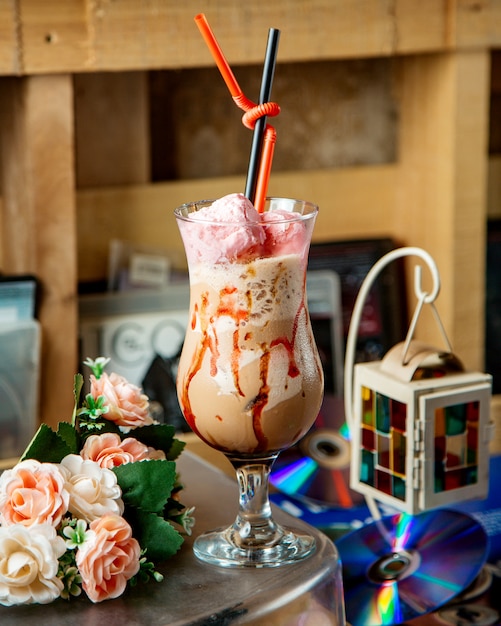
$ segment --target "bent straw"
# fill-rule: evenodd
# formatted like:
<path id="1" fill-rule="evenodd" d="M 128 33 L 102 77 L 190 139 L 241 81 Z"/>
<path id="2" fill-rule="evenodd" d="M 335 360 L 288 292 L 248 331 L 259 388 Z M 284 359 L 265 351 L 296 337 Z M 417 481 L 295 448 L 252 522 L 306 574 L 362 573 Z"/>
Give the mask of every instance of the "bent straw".
<path id="1" fill-rule="evenodd" d="M 267 188 L 270 175 L 276 135 L 275 129 L 266 122 L 266 117 L 278 115 L 280 111 L 278 104 L 269 101 L 273 79 L 280 31 L 270 28 L 264 66 L 260 97 L 261 102 L 257 105 L 244 95 L 212 31 L 204 14 L 197 14 L 194 19 L 237 106 L 245 111 L 241 121 L 246 127 L 255 130 L 253 140 L 247 180 L 252 189 L 246 190 L 246 196 L 252 201 L 259 212 L 263 212 Z"/>
<path id="2" fill-rule="evenodd" d="M 264 134 L 266 127 L 266 116 L 263 115 L 256 120 L 254 128 L 253 137 L 246 181 L 245 194 L 257 208 L 259 210 L 256 200 L 256 190 L 258 178 L 258 169 L 260 165 L 262 154 Z M 277 52 L 280 33 L 278 29 L 270 28 L 269 33 L 265 56 L 259 102 L 260 105 L 270 101 L 271 96 L 271 92 L 275 69 Z"/>

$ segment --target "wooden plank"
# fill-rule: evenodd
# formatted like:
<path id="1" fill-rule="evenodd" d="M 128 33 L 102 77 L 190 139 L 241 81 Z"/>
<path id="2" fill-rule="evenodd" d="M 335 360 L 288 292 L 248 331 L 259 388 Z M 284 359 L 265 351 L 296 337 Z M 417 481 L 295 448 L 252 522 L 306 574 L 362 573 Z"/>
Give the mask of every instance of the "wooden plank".
<path id="1" fill-rule="evenodd" d="M 393 48 L 396 53 L 418 53 L 451 49 L 456 45 L 456 0 L 447 0 L 439 4 L 434 0 L 427 0 L 417 3 L 413 0 L 395 0 L 393 9 L 395 17 L 394 36 L 395 41 Z"/>
<path id="2" fill-rule="evenodd" d="M 490 450 L 491 454 L 501 454 L 501 395 L 492 396 L 490 416 L 491 421 L 493 421 L 495 425 L 494 437 L 490 444 Z"/>
<path id="3" fill-rule="evenodd" d="M 186 0 L 182 3 L 167 3 L 162 0 L 123 0 L 119 3 L 95 3 L 88 0 L 50 0 L 42 5 L 36 0 L 20 0 L 24 48 L 24 72 L 107 70 L 197 66 L 211 64 L 212 60 L 192 18 L 205 8 L 209 19 L 231 63 L 262 63 L 268 28 L 274 25 L 283 29 L 285 35 L 282 39 L 280 54 L 282 60 L 329 57 L 388 52 L 393 45 L 392 28 L 393 17 L 381 4 L 366 0 L 357 0 L 348 4 L 339 0 L 319 0 L 313 9 L 309 1 L 296 2 L 293 11 L 288 3 L 253 0 L 244 5 L 227 0 L 204 7 L 194 0 Z M 318 36 L 319 31 L 326 34 L 322 37 Z M 357 27 L 364 22 L 364 29 Z"/>
<path id="4" fill-rule="evenodd" d="M 33 273 L 39 277 L 42 287 L 42 297 L 39 318 L 42 326 L 41 397 L 40 416 L 43 421 L 51 425 L 71 418 L 73 377 L 77 364 L 76 233 L 73 158 L 73 98 L 71 77 L 66 75 L 3 79 L 0 91 L 2 104 L 0 117 L 2 169 L 0 173 L 3 191 L 2 244 L 3 270 L 7 273 Z"/>
<path id="5" fill-rule="evenodd" d="M 495 48 L 501 46 L 501 2 L 498 0 L 455 0 L 456 8 L 456 41 L 458 48 L 462 49 L 483 48 Z"/>
<path id="6" fill-rule="evenodd" d="M 92 23 L 89 13 L 90 5 L 86 0 L 31 0 L 18 0 L 19 22 L 19 45 L 21 46 L 22 74 L 32 74 L 81 71 L 92 69 L 93 51 L 93 36 Z"/>
<path id="7" fill-rule="evenodd" d="M 454 151 L 455 167 L 454 189 L 455 203 L 454 228 L 453 232 L 454 242 L 453 256 L 455 267 L 453 288 L 455 315 L 454 331 L 458 348 L 466 355 L 471 355 L 470 366 L 482 369 L 484 363 L 485 319 L 485 267 L 488 163 L 489 94 L 490 86 L 490 53 L 483 51 L 472 51 L 455 55 L 456 70 L 455 143 Z"/>
<path id="8" fill-rule="evenodd" d="M 282 30 L 279 56 L 280 62 L 314 59 L 353 58 L 427 52 L 450 49 L 458 43 L 463 46 L 496 46 L 501 40 L 500 0 L 449 0 L 443 3 L 432 0 L 396 0 L 387 3 L 370 0 L 297 0 L 292 4 L 284 0 L 250 0 L 244 4 L 228 0 L 213 3 L 190 0 L 175 4 L 164 0 L 122 0 L 118 2 L 96 2 L 89 0 L 19 0 L 22 54 L 22 72 L 27 74 L 205 66 L 213 63 L 193 21 L 196 14 L 204 10 L 231 65 L 262 63 L 268 28 L 273 26 Z"/>
<path id="9" fill-rule="evenodd" d="M 401 109 L 400 154 L 395 221 L 396 231 L 408 242 L 423 247 L 435 258 L 442 278 L 442 287 L 437 306 L 454 348 L 470 368 L 482 369 L 484 336 L 484 269 L 487 162 L 487 129 L 489 56 L 487 52 L 456 53 L 407 58 L 402 61 L 400 84 Z M 439 332 L 431 321 L 421 330 L 423 339 L 442 346 Z"/>
<path id="10" fill-rule="evenodd" d="M 175 263 L 181 266 L 185 264 L 184 252 L 172 212 L 175 207 L 187 201 L 221 196 L 229 193 L 243 190 L 245 182 L 243 177 L 179 181 L 170 183 L 103 189 L 80 189 L 77 195 L 78 229 L 78 264 L 80 281 L 92 281 L 106 278 L 110 240 L 114 238 L 159 248 L 167 248 Z M 305 198 L 319 204 L 320 210 L 314 233 L 314 241 L 389 235 L 393 232 L 392 220 L 395 166 L 385 166 L 319 170 L 304 172 L 277 173 L 273 175 L 269 189 L 270 194 Z"/>
<path id="11" fill-rule="evenodd" d="M 120 72 L 116 73 L 101 73 L 79 74 L 74 76 L 75 111 L 76 177 L 78 187 L 107 186 L 125 184 L 141 184 L 150 180 L 150 142 L 147 78 L 146 72 Z"/>
<path id="12" fill-rule="evenodd" d="M 20 72 L 21 68 L 20 48 L 18 44 L 18 17 L 15 8 L 15 2 L 0 2 L 0 75 L 5 75 L 16 74 Z"/>

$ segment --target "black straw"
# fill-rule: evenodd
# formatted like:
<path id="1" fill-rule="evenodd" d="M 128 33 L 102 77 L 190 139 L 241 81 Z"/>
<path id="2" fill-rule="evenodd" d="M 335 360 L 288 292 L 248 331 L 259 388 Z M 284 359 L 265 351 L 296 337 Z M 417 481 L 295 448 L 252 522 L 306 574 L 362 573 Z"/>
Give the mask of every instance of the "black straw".
<path id="1" fill-rule="evenodd" d="M 257 183 L 257 179 L 261 157 L 262 147 L 266 123 L 266 116 L 262 116 L 256 120 L 254 130 L 247 176 L 245 192 L 245 196 L 254 203 Z M 280 31 L 279 29 L 270 28 L 269 32 L 262 77 L 259 104 L 263 104 L 270 101 L 273 80 L 274 76 Z"/>

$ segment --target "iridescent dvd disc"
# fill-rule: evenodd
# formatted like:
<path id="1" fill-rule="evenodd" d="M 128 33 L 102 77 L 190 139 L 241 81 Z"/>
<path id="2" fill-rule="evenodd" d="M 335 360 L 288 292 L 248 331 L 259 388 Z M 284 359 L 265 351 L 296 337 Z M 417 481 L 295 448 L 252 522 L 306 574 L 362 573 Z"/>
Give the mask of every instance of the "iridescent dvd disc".
<path id="1" fill-rule="evenodd" d="M 351 449 L 349 432 L 342 416 L 342 409 L 331 399 L 325 399 L 321 411 L 313 427 L 300 443 L 281 453 L 274 465 L 270 478 L 270 483 L 285 495 L 334 507 L 352 508 L 365 502 L 363 496 L 349 488 Z"/>
<path id="2" fill-rule="evenodd" d="M 336 543 L 342 563 L 346 617 L 351 626 L 378 626 L 399 624 L 431 612 L 444 605 L 463 591 L 474 581 L 486 562 L 488 551 L 488 538 L 482 526 L 470 516 L 456 511 L 440 509 L 413 516 L 400 513 L 367 525 L 343 537 Z"/>
<path id="3" fill-rule="evenodd" d="M 274 465 L 270 478 L 270 483 L 283 493 L 296 498 L 309 500 L 334 507 L 351 508 L 363 503 L 363 496 L 349 488 L 350 454 L 349 442 L 339 432 L 325 429 L 313 429 L 300 444 L 281 453 Z"/>

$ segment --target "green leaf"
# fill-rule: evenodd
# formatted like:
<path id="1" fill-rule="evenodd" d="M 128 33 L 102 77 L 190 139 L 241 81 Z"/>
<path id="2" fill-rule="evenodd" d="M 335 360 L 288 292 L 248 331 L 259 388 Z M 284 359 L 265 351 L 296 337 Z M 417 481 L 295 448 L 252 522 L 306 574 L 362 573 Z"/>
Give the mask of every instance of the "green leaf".
<path id="1" fill-rule="evenodd" d="M 20 460 L 31 459 L 35 459 L 41 462 L 58 463 L 66 456 L 72 453 L 72 450 L 64 439 L 55 432 L 46 424 L 42 424 L 23 454 Z"/>
<path id="2" fill-rule="evenodd" d="M 185 447 L 186 443 L 178 439 L 174 439 L 170 449 L 166 455 L 167 459 L 171 460 L 175 460 L 181 453 Z"/>
<path id="3" fill-rule="evenodd" d="M 122 497 L 126 506 L 130 505 L 149 512 L 160 513 L 167 502 L 176 480 L 176 466 L 173 461 L 161 460 L 149 460 L 139 462 L 127 463 L 113 468 L 122 491 Z"/>
<path id="4" fill-rule="evenodd" d="M 79 454 L 80 448 L 80 439 L 79 435 L 74 426 L 66 422 L 60 422 L 58 426 L 57 434 L 63 439 L 71 450 L 71 453 L 75 454 Z"/>
<path id="5" fill-rule="evenodd" d="M 164 451 L 168 460 L 176 460 L 186 444 L 175 438 L 175 427 L 167 424 L 154 424 L 152 425 L 140 427 L 127 434 L 135 438 L 146 445 L 155 449 Z"/>
<path id="6" fill-rule="evenodd" d="M 126 509 L 125 515 L 133 530 L 133 535 L 137 540 L 142 548 L 146 550 L 146 557 L 153 562 L 160 562 L 165 560 L 174 555 L 179 549 L 185 540 L 180 533 L 167 521 L 161 517 L 153 513 L 143 511 L 130 507 Z"/>

